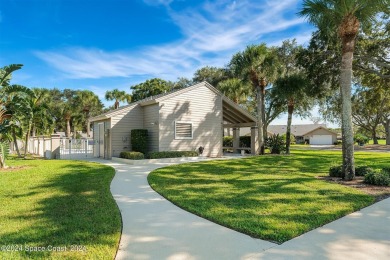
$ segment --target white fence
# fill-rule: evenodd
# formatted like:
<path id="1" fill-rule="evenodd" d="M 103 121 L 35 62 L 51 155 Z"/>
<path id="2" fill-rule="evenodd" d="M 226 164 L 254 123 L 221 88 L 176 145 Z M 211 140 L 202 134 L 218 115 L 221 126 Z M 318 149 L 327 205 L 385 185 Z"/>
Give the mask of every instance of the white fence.
<path id="1" fill-rule="evenodd" d="M 50 136 L 52 137 L 31 137 L 28 142 L 28 152 L 32 154 L 38 155 L 48 159 L 77 159 L 92 158 L 94 149 L 94 139 L 81 139 L 61 138 L 55 135 Z"/>
<path id="2" fill-rule="evenodd" d="M 60 141 L 60 159 L 75 159 L 92 158 L 93 156 L 93 152 L 94 140 L 92 139 L 79 139 L 61 138 Z"/>

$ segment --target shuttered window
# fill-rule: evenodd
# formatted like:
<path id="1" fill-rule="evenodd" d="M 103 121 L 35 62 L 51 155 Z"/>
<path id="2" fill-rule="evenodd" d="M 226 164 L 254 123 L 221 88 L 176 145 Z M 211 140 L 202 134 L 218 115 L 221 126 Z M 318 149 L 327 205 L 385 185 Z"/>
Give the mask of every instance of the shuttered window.
<path id="1" fill-rule="evenodd" d="M 175 121 L 175 139 L 193 139 L 192 128 L 192 123 L 187 122 L 183 122 Z"/>

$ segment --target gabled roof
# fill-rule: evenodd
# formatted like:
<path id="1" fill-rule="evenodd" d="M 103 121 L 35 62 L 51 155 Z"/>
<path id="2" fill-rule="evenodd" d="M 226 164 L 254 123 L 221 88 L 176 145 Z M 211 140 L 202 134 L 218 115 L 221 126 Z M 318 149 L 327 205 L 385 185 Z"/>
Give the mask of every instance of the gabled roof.
<path id="1" fill-rule="evenodd" d="M 237 111 L 241 114 L 237 119 L 248 122 L 256 122 L 256 118 L 247 111 L 235 103 L 225 96 L 219 91 L 210 84 L 205 81 L 200 83 L 184 88 L 161 94 L 153 96 L 140 100 L 114 110 L 109 111 L 105 113 L 89 119 L 90 122 L 98 121 L 107 119 L 119 114 L 127 111 L 137 105 L 144 106 L 158 103 L 173 97 L 187 92 L 200 87 L 204 86 L 208 88 L 212 91 L 221 96 L 224 104 L 224 108 L 227 106 L 232 108 Z"/>
<path id="2" fill-rule="evenodd" d="M 337 133 L 330 130 L 325 127 L 321 126 L 318 127 L 308 132 L 303 134 L 304 135 L 308 135 L 315 131 L 319 129 L 322 129 L 330 133 L 337 135 Z"/>
<path id="3" fill-rule="evenodd" d="M 291 125 L 291 133 L 295 136 L 302 136 L 315 130 L 322 127 L 322 128 L 327 129 L 325 124 L 307 124 L 303 125 Z M 281 135 L 286 133 L 287 127 L 286 125 L 269 125 L 267 131 L 268 131 L 274 134 L 278 134 Z"/>

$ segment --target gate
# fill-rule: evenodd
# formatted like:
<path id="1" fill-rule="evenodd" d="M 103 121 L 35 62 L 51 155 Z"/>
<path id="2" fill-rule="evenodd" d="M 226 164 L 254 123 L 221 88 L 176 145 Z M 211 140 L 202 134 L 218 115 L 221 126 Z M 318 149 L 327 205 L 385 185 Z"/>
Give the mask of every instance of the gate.
<path id="1" fill-rule="evenodd" d="M 60 141 L 60 159 L 78 159 L 93 158 L 94 144 L 94 140 L 92 139 L 77 139 L 65 138 L 61 138 Z"/>

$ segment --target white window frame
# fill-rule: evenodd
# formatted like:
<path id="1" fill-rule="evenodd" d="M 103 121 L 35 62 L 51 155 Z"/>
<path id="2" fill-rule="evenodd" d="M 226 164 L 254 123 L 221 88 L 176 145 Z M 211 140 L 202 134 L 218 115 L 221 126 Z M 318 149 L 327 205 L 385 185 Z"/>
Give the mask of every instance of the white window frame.
<path id="1" fill-rule="evenodd" d="M 189 140 L 193 139 L 193 124 L 192 122 L 184 121 L 175 121 L 174 131 L 175 137 L 175 139 L 181 140 L 185 140 L 185 139 Z M 179 123 L 180 124 L 190 124 L 191 126 L 191 137 L 183 137 L 177 136 L 176 132 L 177 126 L 175 126 Z"/>

